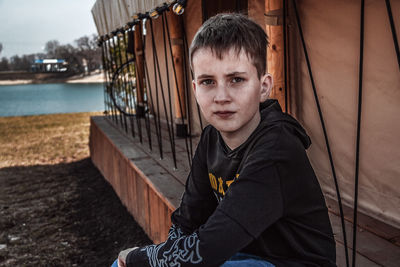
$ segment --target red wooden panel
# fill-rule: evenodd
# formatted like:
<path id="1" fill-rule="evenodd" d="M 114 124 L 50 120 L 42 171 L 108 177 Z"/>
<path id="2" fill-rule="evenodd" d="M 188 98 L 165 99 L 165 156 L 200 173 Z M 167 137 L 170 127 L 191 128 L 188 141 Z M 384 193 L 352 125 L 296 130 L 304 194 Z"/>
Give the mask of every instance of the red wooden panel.
<path id="1" fill-rule="evenodd" d="M 119 165 L 118 164 L 119 170 L 119 179 L 120 185 L 119 183 L 120 189 L 120 198 L 124 205 L 127 207 L 129 202 L 127 190 L 128 188 L 127 181 L 128 183 L 127 171 L 128 165 L 127 167 L 126 160 L 120 156 Z"/>
<path id="2" fill-rule="evenodd" d="M 145 231 L 146 233 L 150 234 L 149 215 L 149 198 L 148 194 L 149 188 L 148 186 L 143 180 L 140 176 L 137 176 L 136 183 L 137 206 L 137 211 L 138 216 L 137 217 L 137 221 Z"/>
<path id="3" fill-rule="evenodd" d="M 150 234 L 149 234 L 151 238 L 155 243 L 159 243 L 162 242 L 160 232 L 161 225 L 162 223 L 162 219 L 160 216 L 160 211 L 162 203 L 154 191 L 150 189 L 149 192 L 149 208 L 150 230 Z"/>
<path id="4" fill-rule="evenodd" d="M 160 235 L 162 240 L 166 240 L 166 239 L 168 236 L 168 234 L 170 226 L 170 219 L 168 207 L 163 203 L 161 201 L 160 209 L 161 225 Z"/>
<path id="5" fill-rule="evenodd" d="M 136 185 L 136 177 L 137 175 L 135 171 L 131 168 L 130 167 L 127 171 L 127 186 L 128 202 L 127 207 L 129 211 L 135 218 L 138 216 L 137 213 L 137 204 Z"/>

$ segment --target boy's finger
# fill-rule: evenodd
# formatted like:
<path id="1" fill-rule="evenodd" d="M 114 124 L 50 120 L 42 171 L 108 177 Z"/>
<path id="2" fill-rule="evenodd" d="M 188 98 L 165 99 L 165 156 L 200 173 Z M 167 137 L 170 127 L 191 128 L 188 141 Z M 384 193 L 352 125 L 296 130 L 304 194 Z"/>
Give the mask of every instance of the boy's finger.
<path id="1" fill-rule="evenodd" d="M 118 260 L 118 267 L 126 267 L 125 261 L 124 263 L 119 257 Z"/>

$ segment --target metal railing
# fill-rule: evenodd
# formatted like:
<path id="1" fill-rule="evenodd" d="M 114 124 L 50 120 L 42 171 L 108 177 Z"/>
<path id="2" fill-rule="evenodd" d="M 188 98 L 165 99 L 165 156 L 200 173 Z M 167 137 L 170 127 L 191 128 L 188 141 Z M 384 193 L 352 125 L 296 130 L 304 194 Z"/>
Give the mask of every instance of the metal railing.
<path id="1" fill-rule="evenodd" d="M 190 166 L 193 153 L 193 146 L 195 145 L 193 116 L 196 116 L 197 128 L 203 128 L 199 107 L 192 104 L 191 87 L 191 74 L 188 62 L 188 43 L 186 38 L 184 24 L 180 23 L 183 34 L 182 42 L 183 48 L 182 60 L 183 76 L 183 88 L 179 88 L 177 73 L 177 68 L 172 49 L 172 41 L 168 18 L 165 11 L 170 12 L 167 5 L 162 9 L 158 10 L 158 16 L 162 26 L 162 37 L 155 35 L 155 27 L 149 13 L 142 15 L 127 27 L 116 30 L 109 35 L 103 36 L 99 44 L 102 48 L 102 56 L 106 83 L 104 87 L 105 110 L 112 122 L 141 143 L 146 143 L 151 151 L 157 150 L 160 158 L 164 158 L 164 152 L 167 148 L 171 152 L 174 168 L 178 168 L 177 159 L 177 140 L 183 141 L 185 153 Z M 164 56 L 159 58 L 161 48 Z M 143 69 L 144 73 L 140 75 L 139 69 Z M 141 46 L 141 52 L 136 50 Z M 142 61 L 138 58 L 142 56 Z M 162 59 L 164 64 L 160 64 Z M 168 67 L 172 65 L 172 70 Z"/>

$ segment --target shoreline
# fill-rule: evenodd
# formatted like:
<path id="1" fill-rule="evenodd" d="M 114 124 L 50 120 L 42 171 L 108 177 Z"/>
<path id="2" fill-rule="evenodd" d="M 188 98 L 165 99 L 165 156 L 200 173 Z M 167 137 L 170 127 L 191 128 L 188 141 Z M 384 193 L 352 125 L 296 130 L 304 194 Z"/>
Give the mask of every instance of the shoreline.
<path id="1" fill-rule="evenodd" d="M 40 117 L 45 116 L 56 115 L 54 116 L 61 115 L 65 115 L 63 114 L 72 115 L 77 115 L 85 113 L 89 114 L 93 114 L 93 116 L 105 115 L 104 110 L 95 110 L 93 111 L 86 111 L 68 112 L 50 113 L 29 114 L 23 115 L 9 115 L 3 116 L 5 115 L 0 115 L 0 119 L 5 118 L 13 118 L 20 119 L 28 117 L 35 116 Z"/>
<path id="2" fill-rule="evenodd" d="M 102 72 L 96 71 L 89 75 L 83 76 L 85 75 L 78 75 L 72 76 L 68 78 L 64 78 L 56 79 L 57 78 L 47 79 L 42 80 L 40 79 L 14 79 L 0 80 L 0 86 L 3 85 L 14 85 L 35 84 L 56 83 L 103 83 L 105 82 L 104 75 Z"/>

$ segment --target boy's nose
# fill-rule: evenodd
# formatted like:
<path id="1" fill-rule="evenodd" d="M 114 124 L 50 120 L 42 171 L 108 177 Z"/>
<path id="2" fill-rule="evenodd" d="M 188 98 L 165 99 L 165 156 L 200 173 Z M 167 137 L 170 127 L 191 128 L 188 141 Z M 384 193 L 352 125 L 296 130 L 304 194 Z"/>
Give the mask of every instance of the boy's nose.
<path id="1" fill-rule="evenodd" d="M 219 85 L 217 89 L 214 98 L 214 102 L 219 103 L 223 103 L 230 102 L 231 100 L 227 86 L 223 85 Z"/>

